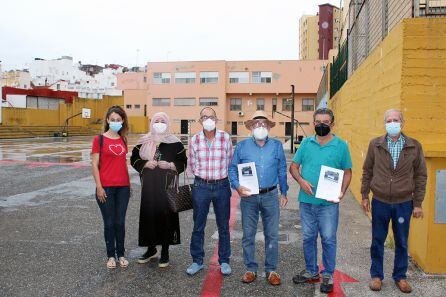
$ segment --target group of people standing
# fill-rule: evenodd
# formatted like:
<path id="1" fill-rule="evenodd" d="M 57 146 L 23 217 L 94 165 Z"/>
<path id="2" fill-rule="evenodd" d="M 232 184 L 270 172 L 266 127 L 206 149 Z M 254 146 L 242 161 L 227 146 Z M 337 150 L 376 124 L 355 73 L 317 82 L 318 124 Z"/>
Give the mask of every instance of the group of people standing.
<path id="1" fill-rule="evenodd" d="M 159 267 L 163 268 L 169 266 L 169 246 L 181 243 L 179 216 L 170 210 L 166 195 L 166 187 L 176 175 L 186 170 L 194 175 L 192 195 L 194 224 L 190 244 L 192 263 L 185 271 L 190 275 L 194 275 L 204 268 L 204 233 L 210 206 L 212 202 L 218 230 L 218 260 L 222 275 L 232 274 L 230 263 L 231 252 L 229 223 L 232 189 L 241 197 L 240 204 L 243 234 L 242 242 L 243 258 L 246 270 L 241 279 L 243 283 L 253 283 L 257 277 L 258 267 L 255 257 L 255 238 L 258 222 L 261 216 L 265 241 L 265 264 L 266 280 L 272 285 L 281 285 L 281 278 L 277 271 L 279 255 L 279 225 L 280 211 L 288 202 L 287 164 L 282 142 L 269 137 L 269 132 L 276 124 L 262 111 L 257 111 L 245 124 L 253 136 L 239 142 L 233 150 L 230 134 L 216 128 L 218 120 L 215 110 L 210 107 L 201 109 L 199 122 L 204 128 L 190 139 L 187 153 L 180 139 L 170 133 L 169 117 L 164 113 L 156 113 L 151 120 L 149 133 L 141 138 L 133 149 L 130 161 L 133 168 L 139 173 L 142 187 L 139 228 L 139 245 L 147 248 L 146 252 L 138 259 L 138 263 L 146 263 L 157 256 L 157 246 L 162 246 Z M 404 124 L 402 112 L 390 109 L 384 116 L 386 134 L 371 141 L 364 161 L 362 183 L 363 209 L 370 212 L 369 191 L 373 192 L 372 209 L 371 290 L 378 291 L 382 287 L 384 243 L 391 220 L 396 244 L 393 279 L 400 290 L 407 293 L 412 290 L 406 279 L 408 260 L 407 243 L 411 216 L 422 217 L 421 204 L 424 198 L 427 175 L 421 144 L 400 131 Z M 291 279 L 295 284 L 321 281 L 321 292 L 330 293 L 333 289 L 333 278 L 336 262 L 337 232 L 340 204 L 315 197 L 321 166 L 328 166 L 344 171 L 339 200 L 344 197 L 352 177 L 352 163 L 347 143 L 332 133 L 334 115 L 330 109 L 324 108 L 315 111 L 313 115 L 315 134 L 304 139 L 294 157 L 289 170 L 292 176 L 300 184 L 299 205 L 303 237 L 303 248 L 306 267 Z M 130 195 L 130 184 L 126 161 L 128 121 L 124 110 L 117 105 L 108 110 L 104 122 L 104 133 L 94 138 L 92 149 L 93 174 L 96 184 L 96 197 L 104 222 L 104 233 L 108 259 L 106 265 L 111 269 L 117 266 L 116 258 L 121 267 L 127 267 L 129 263 L 124 257 L 125 215 Z M 238 164 L 255 162 L 259 189 L 259 194 L 251 194 L 248 188 L 241 185 L 238 173 Z M 320 272 L 317 260 L 317 237 L 321 235 L 323 268 Z"/>

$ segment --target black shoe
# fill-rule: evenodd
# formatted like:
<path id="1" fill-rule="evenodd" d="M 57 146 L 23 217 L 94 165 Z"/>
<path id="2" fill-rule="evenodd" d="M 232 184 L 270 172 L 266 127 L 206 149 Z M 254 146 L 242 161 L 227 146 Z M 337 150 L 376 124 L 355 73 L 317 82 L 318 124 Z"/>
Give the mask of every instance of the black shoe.
<path id="1" fill-rule="evenodd" d="M 328 275 L 323 275 L 322 280 L 322 282 L 320 286 L 320 291 L 321 293 L 325 293 L 327 294 L 332 292 L 333 290 L 333 280 L 332 276 L 327 274 Z"/>
<path id="2" fill-rule="evenodd" d="M 158 266 L 161 268 L 165 268 L 169 266 L 169 256 L 162 255 L 159 261 Z"/>
<path id="3" fill-rule="evenodd" d="M 164 246 L 164 245 L 162 246 L 161 255 L 158 266 L 161 268 L 164 268 L 169 266 L 169 247 L 168 245 Z"/>
<path id="4" fill-rule="evenodd" d="M 319 281 L 319 273 L 312 275 L 305 270 L 304 270 L 299 273 L 300 274 L 295 275 L 292 279 L 295 284 L 299 284 L 308 282 L 309 283 L 314 283 Z"/>
<path id="5" fill-rule="evenodd" d="M 157 253 L 157 252 L 156 248 L 151 248 L 149 247 L 145 253 L 141 256 L 139 257 L 137 261 L 138 263 L 143 264 L 147 263 L 152 259 L 156 257 Z"/>

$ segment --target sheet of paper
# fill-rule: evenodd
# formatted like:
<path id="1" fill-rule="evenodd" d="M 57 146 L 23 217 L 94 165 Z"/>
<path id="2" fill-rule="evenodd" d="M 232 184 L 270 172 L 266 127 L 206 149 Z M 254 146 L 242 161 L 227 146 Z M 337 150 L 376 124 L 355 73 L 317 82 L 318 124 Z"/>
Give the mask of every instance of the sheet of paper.
<path id="1" fill-rule="evenodd" d="M 246 163 L 238 164 L 238 171 L 239 181 L 240 185 L 245 187 L 249 189 L 251 195 L 258 194 L 259 194 L 259 187 L 256 169 L 255 163 L 253 162 L 249 162 L 251 163 Z"/>
<path id="2" fill-rule="evenodd" d="M 316 192 L 315 197 L 318 198 L 333 202 L 339 202 L 339 196 L 341 192 L 342 183 L 343 181 L 344 171 L 326 166 L 322 165 L 321 168 L 319 179 Z"/>

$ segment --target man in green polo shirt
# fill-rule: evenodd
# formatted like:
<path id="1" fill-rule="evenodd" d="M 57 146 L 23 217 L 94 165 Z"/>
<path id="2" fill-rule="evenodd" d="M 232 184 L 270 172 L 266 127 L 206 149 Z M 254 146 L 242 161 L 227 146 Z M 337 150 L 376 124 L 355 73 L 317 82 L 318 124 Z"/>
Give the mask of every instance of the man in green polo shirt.
<path id="1" fill-rule="evenodd" d="M 322 165 L 338 169 L 344 170 L 344 174 L 339 199 L 342 199 L 350 183 L 352 175 L 352 164 L 347 143 L 330 132 L 334 124 L 334 114 L 329 108 L 322 108 L 315 111 L 313 116 L 316 134 L 304 139 L 295 155 L 289 171 L 300 186 L 299 197 L 299 205 L 303 237 L 303 246 L 306 268 L 293 278 L 293 283 L 315 282 L 319 281 L 319 270 L 317 262 L 317 238 L 320 233 L 323 251 L 322 260 L 324 268 L 321 272 L 322 276 L 322 281 L 320 289 L 322 293 L 329 293 L 333 291 L 333 277 L 336 261 L 336 237 L 339 213 L 339 203 L 331 202 L 315 197 Z"/>

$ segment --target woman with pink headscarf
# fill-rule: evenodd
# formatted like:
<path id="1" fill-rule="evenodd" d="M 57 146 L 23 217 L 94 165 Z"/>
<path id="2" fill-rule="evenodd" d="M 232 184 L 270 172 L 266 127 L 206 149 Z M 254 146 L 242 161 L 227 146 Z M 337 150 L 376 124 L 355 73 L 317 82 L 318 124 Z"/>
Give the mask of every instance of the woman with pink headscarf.
<path id="1" fill-rule="evenodd" d="M 152 119 L 150 125 L 150 132 L 139 140 L 137 146 L 133 149 L 131 159 L 131 164 L 134 169 L 139 172 L 142 186 L 139 229 L 139 246 L 148 247 L 146 252 L 137 261 L 142 264 L 148 262 L 157 255 L 156 245 L 162 245 L 161 256 L 159 262 L 159 267 L 163 268 L 169 266 L 169 245 L 180 244 L 180 235 L 179 218 L 177 213 L 173 213 L 169 208 L 165 190 L 166 186 L 166 181 L 173 176 L 171 173 L 180 173 L 185 170 L 187 159 L 184 146 L 178 138 L 171 134 L 169 130 L 170 126 L 169 119 L 166 113 L 161 112 L 155 114 Z"/>

